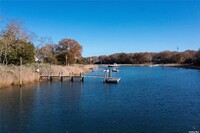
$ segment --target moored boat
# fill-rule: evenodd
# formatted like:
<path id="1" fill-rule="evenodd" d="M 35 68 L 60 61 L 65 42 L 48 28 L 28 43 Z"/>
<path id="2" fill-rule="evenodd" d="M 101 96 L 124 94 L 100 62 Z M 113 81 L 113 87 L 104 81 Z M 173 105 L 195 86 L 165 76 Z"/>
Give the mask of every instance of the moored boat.
<path id="1" fill-rule="evenodd" d="M 112 69 L 112 72 L 116 72 L 120 71 L 116 68 Z"/>
<path id="2" fill-rule="evenodd" d="M 115 63 L 111 65 L 108 65 L 108 67 L 118 67 L 120 66 L 116 63 Z"/>

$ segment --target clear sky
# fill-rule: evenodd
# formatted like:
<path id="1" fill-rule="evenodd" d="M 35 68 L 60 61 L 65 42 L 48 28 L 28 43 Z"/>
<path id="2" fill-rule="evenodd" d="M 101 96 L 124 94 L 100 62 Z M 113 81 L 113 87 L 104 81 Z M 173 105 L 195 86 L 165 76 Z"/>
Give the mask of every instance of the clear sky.
<path id="1" fill-rule="evenodd" d="M 24 24 L 28 30 L 33 32 L 41 37 L 47 36 L 52 37 L 54 43 L 58 43 L 61 39 L 66 38 L 76 39 L 83 47 L 83 56 L 104 55 L 108 55 L 114 53 L 125 52 L 129 53 L 140 52 L 159 52 L 165 50 L 170 50 L 175 51 L 179 46 L 179 51 L 183 51 L 188 49 L 197 50 L 200 48 L 200 1 L 186 0 L 182 1 L 180 0 L 175 2 L 171 0 L 169 1 L 163 1 L 159 0 L 153 1 L 150 0 L 141 2 L 137 1 L 104 1 L 87 1 L 83 0 L 67 1 L 61 0 L 57 1 L 51 0 L 43 0 L 43 2 L 38 0 L 34 1 L 29 0 L 25 1 L 15 0 L 0 0 L 0 14 L 2 19 L 0 20 L 1 28 L 5 23 L 11 19 L 20 19 L 24 21 Z"/>

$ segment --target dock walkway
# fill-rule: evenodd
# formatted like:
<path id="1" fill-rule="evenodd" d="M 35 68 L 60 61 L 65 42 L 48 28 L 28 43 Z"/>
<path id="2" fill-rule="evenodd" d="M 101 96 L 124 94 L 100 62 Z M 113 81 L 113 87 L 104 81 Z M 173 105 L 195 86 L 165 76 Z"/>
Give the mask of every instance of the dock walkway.
<path id="1" fill-rule="evenodd" d="M 75 78 L 78 79 L 80 79 L 81 82 L 85 81 L 84 80 L 84 78 L 99 78 L 104 79 L 104 77 L 103 76 L 95 75 L 84 75 L 84 73 L 80 73 L 80 75 L 73 75 L 73 73 L 72 73 L 68 75 L 64 75 L 61 73 L 57 74 L 53 74 L 52 72 L 45 75 L 41 74 L 40 75 L 40 80 L 45 79 L 49 79 L 47 80 L 52 81 L 54 79 L 60 79 L 58 80 L 63 81 L 65 79 L 71 79 L 69 80 L 73 82 Z"/>
<path id="2" fill-rule="evenodd" d="M 79 79 L 82 83 L 84 80 L 84 78 L 98 78 L 103 79 L 103 82 L 108 83 L 117 83 L 119 82 L 121 78 L 113 77 L 112 76 L 112 71 L 110 68 L 109 70 L 105 70 L 104 72 L 104 76 L 98 75 L 84 75 L 84 73 L 80 73 L 79 75 L 75 75 L 72 73 L 71 73 L 67 75 L 63 75 L 63 73 L 61 72 L 57 74 L 52 74 L 54 73 L 50 72 L 47 74 L 46 75 L 40 74 L 40 80 L 45 79 L 49 79 L 47 80 L 52 81 L 54 79 L 59 79 L 62 83 L 64 79 L 69 79 L 72 83 L 74 80 L 75 79 Z"/>

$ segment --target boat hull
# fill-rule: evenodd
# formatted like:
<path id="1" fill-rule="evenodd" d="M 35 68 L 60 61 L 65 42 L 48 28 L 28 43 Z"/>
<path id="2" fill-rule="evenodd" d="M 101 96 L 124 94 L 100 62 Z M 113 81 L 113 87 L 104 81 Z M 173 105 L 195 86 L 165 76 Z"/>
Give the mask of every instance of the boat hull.
<path id="1" fill-rule="evenodd" d="M 108 65 L 108 67 L 119 67 L 119 65 L 115 63 L 111 65 Z"/>
<path id="2" fill-rule="evenodd" d="M 108 78 L 104 80 L 106 81 L 104 82 L 109 83 L 117 83 L 122 79 L 120 78 Z"/>

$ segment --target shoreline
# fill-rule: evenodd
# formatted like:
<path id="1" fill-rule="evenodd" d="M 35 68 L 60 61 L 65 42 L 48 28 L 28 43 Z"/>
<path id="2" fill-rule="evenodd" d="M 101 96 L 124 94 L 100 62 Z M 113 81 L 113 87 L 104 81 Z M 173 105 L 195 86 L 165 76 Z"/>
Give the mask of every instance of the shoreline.
<path id="1" fill-rule="evenodd" d="M 73 75 L 78 75 L 81 73 L 86 73 L 97 67 L 97 65 L 84 65 L 78 64 L 67 66 L 56 65 L 44 64 L 30 64 L 26 65 L 23 65 L 22 68 L 22 81 L 23 85 L 36 82 L 40 82 L 39 80 L 40 74 L 47 74 L 50 72 L 52 72 L 54 74 L 59 74 L 61 71 L 64 75 L 68 75 L 71 73 L 75 74 Z M 20 66 L 14 66 L 8 65 L 10 66 L 0 65 L 0 89 L 2 89 L 13 85 L 15 86 L 20 85 Z M 39 72 L 36 70 L 39 69 Z"/>
<path id="2" fill-rule="evenodd" d="M 94 68 L 98 68 L 96 67 L 101 66 L 100 64 L 82 65 L 77 65 L 63 66 L 59 65 L 41 64 L 39 66 L 37 65 L 23 65 L 23 75 L 22 79 L 23 85 L 30 83 L 39 82 L 41 82 L 39 80 L 40 74 L 47 74 L 50 72 L 58 74 L 59 72 L 63 72 L 64 75 L 68 75 L 71 73 L 75 74 L 73 75 L 78 75 L 81 73 L 86 73 L 90 71 Z M 0 89 L 2 89 L 13 85 L 15 86 L 20 85 L 20 80 L 19 82 L 20 76 L 20 66 L 8 66 L 0 65 Z M 154 67 L 172 67 L 189 69 L 193 69 L 200 70 L 200 66 L 196 66 L 192 64 L 117 64 L 120 66 L 141 67 L 145 66 Z M 35 68 L 39 68 L 40 72 L 38 73 Z M 102 64 L 102 66 L 107 66 L 110 64 Z"/>
<path id="3" fill-rule="evenodd" d="M 148 63 L 150 64 L 117 64 L 120 66 L 131 66 L 129 67 L 134 66 L 139 67 L 148 66 L 153 67 L 157 66 L 162 67 L 175 67 L 180 68 L 191 69 L 195 69 L 200 70 L 200 66 L 198 66 L 191 64 L 152 64 Z M 106 66 L 111 65 L 113 64 L 102 64 L 102 66 Z M 99 63 L 98 65 L 100 65 Z"/>

